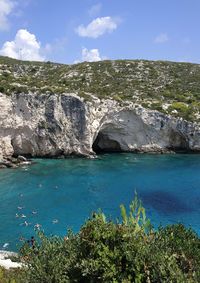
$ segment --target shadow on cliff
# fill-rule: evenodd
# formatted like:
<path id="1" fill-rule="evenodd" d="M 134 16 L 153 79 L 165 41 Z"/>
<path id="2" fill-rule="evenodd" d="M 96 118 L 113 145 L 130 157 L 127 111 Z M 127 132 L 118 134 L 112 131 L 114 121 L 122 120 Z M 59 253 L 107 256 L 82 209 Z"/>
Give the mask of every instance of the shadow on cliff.
<path id="1" fill-rule="evenodd" d="M 95 153 L 100 154 L 98 153 L 115 152 L 122 152 L 121 146 L 120 146 L 119 142 L 113 139 L 112 139 L 102 131 L 100 131 L 97 136 L 93 144 L 92 148 Z"/>

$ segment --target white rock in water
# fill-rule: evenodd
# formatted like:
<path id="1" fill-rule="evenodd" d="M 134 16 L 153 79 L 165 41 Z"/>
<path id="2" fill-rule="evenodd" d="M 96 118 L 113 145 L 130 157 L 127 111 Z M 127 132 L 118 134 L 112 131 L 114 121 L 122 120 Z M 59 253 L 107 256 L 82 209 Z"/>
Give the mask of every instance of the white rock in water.
<path id="1" fill-rule="evenodd" d="M 25 162 L 23 163 L 27 162 L 27 160 L 24 156 L 20 155 L 17 157 L 17 158 L 19 162 Z"/>

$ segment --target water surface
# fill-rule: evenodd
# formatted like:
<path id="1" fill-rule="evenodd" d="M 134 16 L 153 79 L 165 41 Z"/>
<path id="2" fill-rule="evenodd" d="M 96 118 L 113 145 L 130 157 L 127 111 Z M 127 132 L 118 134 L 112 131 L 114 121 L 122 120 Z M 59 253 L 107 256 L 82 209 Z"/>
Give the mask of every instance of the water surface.
<path id="1" fill-rule="evenodd" d="M 114 219 L 119 216 L 119 205 L 123 202 L 126 206 L 132 201 L 135 189 L 143 203 L 152 222 L 156 227 L 160 224 L 165 225 L 171 223 L 181 222 L 192 227 L 200 236 L 200 155 L 162 155 L 106 154 L 95 160 L 81 159 L 69 159 L 63 160 L 37 159 L 35 164 L 17 169 L 0 170 L 0 250 L 6 242 L 8 250 L 16 250 L 20 242 L 21 237 L 29 238 L 34 234 L 34 224 L 40 224 L 47 234 L 65 235 L 67 228 L 71 228 L 76 232 L 92 212 L 100 208 L 110 217 Z M 25 226 L 25 220 L 29 225 Z M 21 217 L 22 213 L 25 217 Z"/>

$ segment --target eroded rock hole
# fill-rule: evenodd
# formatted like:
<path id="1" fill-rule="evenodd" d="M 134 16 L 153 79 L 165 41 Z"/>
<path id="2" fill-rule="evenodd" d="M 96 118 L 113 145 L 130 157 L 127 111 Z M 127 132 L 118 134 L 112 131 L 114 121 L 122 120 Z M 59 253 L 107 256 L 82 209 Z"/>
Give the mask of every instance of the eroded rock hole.
<path id="1" fill-rule="evenodd" d="M 187 139 L 180 133 L 176 132 L 172 130 L 170 134 L 170 137 L 171 145 L 170 149 L 175 151 L 177 152 L 188 151 L 189 149 L 189 145 Z"/>
<path id="2" fill-rule="evenodd" d="M 108 134 L 101 132 L 100 131 L 94 142 L 92 147 L 94 152 L 96 153 L 111 152 L 120 152 L 122 151 L 119 142 L 108 136 Z"/>

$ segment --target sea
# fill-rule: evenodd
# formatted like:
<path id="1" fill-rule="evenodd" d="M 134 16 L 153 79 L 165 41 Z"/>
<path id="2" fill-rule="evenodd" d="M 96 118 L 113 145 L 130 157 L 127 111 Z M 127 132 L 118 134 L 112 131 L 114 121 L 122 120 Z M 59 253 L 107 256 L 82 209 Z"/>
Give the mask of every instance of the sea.
<path id="1" fill-rule="evenodd" d="M 169 224 L 181 223 L 193 229 L 200 235 L 200 154 L 142 154 L 122 153 L 100 154 L 96 159 L 76 158 L 60 159 L 33 159 L 33 164 L 14 169 L 6 169 L 0 170 L 0 250 L 18 251 L 24 240 L 28 240 L 35 235 L 38 228 L 44 231 L 46 235 L 55 235 L 64 236 L 69 228 L 76 234 L 86 220 L 90 218 L 93 212 L 102 211 L 109 220 L 120 220 L 120 204 L 124 204 L 128 208 L 136 192 L 146 210 L 147 216 L 156 230 L 161 225 L 165 226 Z"/>

